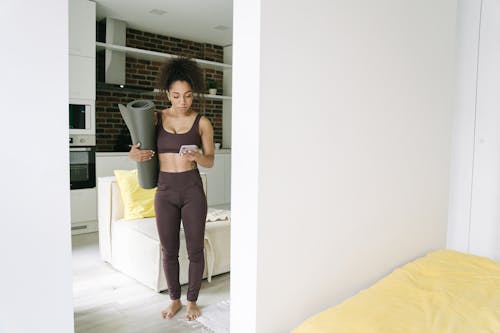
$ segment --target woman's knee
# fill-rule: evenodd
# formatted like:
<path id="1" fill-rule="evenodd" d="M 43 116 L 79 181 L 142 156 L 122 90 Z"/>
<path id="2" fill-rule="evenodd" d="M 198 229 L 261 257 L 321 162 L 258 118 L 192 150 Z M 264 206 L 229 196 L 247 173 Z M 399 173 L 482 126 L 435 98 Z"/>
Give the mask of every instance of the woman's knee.
<path id="1" fill-rule="evenodd" d="M 162 246 L 162 250 L 164 258 L 168 261 L 174 261 L 178 260 L 179 256 L 179 249 L 173 249 L 175 248 L 170 249 L 163 247 Z"/>
<path id="2" fill-rule="evenodd" d="M 197 262 L 204 261 L 204 251 L 203 246 L 202 248 L 190 249 L 188 249 L 188 257 L 191 262 Z"/>

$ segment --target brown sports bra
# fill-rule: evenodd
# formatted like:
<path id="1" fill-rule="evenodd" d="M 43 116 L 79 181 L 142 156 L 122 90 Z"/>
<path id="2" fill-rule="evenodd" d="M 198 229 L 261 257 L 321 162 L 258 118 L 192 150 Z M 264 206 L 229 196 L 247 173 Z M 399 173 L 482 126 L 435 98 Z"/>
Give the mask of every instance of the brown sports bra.
<path id="1" fill-rule="evenodd" d="M 181 145 L 196 145 L 200 148 L 202 144 L 201 137 L 199 134 L 199 122 L 201 117 L 201 113 L 197 115 L 193 124 L 191 128 L 188 132 L 175 134 L 169 132 L 164 129 L 162 122 L 162 113 L 160 112 L 156 115 L 158 115 L 157 129 L 157 153 L 178 153 L 180 149 Z"/>

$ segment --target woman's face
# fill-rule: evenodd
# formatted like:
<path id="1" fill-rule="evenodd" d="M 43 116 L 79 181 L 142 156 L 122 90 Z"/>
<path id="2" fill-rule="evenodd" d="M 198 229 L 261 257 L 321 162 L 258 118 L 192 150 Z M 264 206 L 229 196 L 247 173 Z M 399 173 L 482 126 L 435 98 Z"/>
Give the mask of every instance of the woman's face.
<path id="1" fill-rule="evenodd" d="M 183 81 L 176 81 L 171 84 L 170 88 L 167 92 L 167 96 L 172 104 L 172 107 L 176 112 L 185 113 L 189 110 L 192 104 L 193 100 L 193 93 L 190 86 L 187 82 Z"/>

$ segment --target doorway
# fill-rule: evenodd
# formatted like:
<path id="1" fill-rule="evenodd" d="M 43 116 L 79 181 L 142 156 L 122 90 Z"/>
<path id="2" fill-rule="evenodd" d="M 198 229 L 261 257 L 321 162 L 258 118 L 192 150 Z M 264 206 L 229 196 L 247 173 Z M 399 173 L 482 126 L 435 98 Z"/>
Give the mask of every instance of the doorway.
<path id="1" fill-rule="evenodd" d="M 96 52 L 87 54 L 83 53 L 70 56 L 70 78 L 79 76 L 84 79 L 70 80 L 70 92 L 72 83 L 77 82 L 83 92 L 86 74 L 95 73 L 95 125 L 96 147 L 95 165 L 96 169 L 95 206 L 79 203 L 72 197 L 72 206 L 87 209 L 87 221 L 71 221 L 80 225 L 85 224 L 98 228 L 97 232 L 74 232 L 72 236 L 75 332 L 108 332 L 113 331 L 142 332 L 147 328 L 148 332 L 174 330 L 192 332 L 202 328 L 202 322 L 162 321 L 160 314 L 168 303 L 168 293 L 160 278 L 156 286 L 148 280 L 154 275 L 140 276 L 147 268 L 136 267 L 136 275 L 129 270 L 131 265 L 126 255 L 115 260 L 105 255 L 107 245 L 126 251 L 132 243 L 137 250 L 150 246 L 155 242 L 153 223 L 148 223 L 148 234 L 143 229 L 136 233 L 121 228 L 132 223 L 109 223 L 108 229 L 101 224 L 112 205 L 119 188 L 112 184 L 113 170 L 133 170 L 137 165 L 127 157 L 130 137 L 117 106 L 138 99 L 152 99 L 160 110 L 165 106 L 153 89 L 157 70 L 161 63 L 170 56 L 187 56 L 197 60 L 203 68 L 208 85 L 215 83 L 218 90 L 204 95 L 205 104 L 195 104 L 211 122 L 214 128 L 214 141 L 220 145 L 215 152 L 215 167 L 199 169 L 207 180 L 207 200 L 212 212 L 230 210 L 231 168 L 231 41 L 219 36 L 232 36 L 232 1 L 200 1 L 195 12 L 184 14 L 181 1 L 163 10 L 161 0 L 149 4 L 152 8 L 141 8 L 139 3 L 113 0 L 70 0 L 70 53 L 73 45 L 82 44 L 77 40 L 86 24 L 83 20 L 90 17 L 95 24 L 95 40 L 90 41 Z M 229 303 L 229 257 L 230 249 L 228 241 L 222 247 L 218 244 L 205 245 L 206 274 L 211 276 L 203 279 L 198 301 L 201 311 L 210 310 L 210 305 Z M 196 37 L 196 30 L 175 28 L 175 18 L 182 21 L 182 14 L 187 15 L 182 22 L 203 22 L 194 15 L 208 5 L 211 12 L 220 12 L 219 23 L 199 28 L 203 33 Z M 107 58 L 110 53 L 123 60 L 121 70 L 114 70 L 125 77 L 125 84 L 117 84 L 106 78 L 109 65 L 120 63 Z M 136 251 L 129 254 L 129 258 L 136 257 L 143 258 L 142 263 L 152 272 L 163 275 L 159 262 L 158 251 L 151 250 L 155 259 L 140 257 Z M 81 72 L 94 54 L 94 69 Z M 121 231 L 123 236 L 116 245 L 104 237 L 118 236 Z M 124 40 L 120 41 L 119 26 L 125 22 Z M 214 258 L 213 251 L 228 253 L 226 258 Z M 89 2 L 94 3 L 94 14 L 84 11 Z M 185 303 L 187 284 L 183 284 L 181 300 Z M 119 17 L 117 24 L 112 26 L 111 17 Z M 161 27 L 162 21 L 174 26 Z M 72 4 L 77 15 L 72 16 Z M 182 310 L 177 318 L 183 319 Z"/>

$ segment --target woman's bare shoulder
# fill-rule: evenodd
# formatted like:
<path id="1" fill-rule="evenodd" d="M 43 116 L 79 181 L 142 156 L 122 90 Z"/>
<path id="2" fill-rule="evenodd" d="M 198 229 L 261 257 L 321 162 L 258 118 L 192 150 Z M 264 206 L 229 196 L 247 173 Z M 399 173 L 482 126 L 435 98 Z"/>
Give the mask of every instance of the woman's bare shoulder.
<path id="1" fill-rule="evenodd" d="M 199 128 L 200 134 L 207 133 L 212 133 L 213 129 L 212 125 L 210 121 L 206 116 L 202 115 L 200 118 L 199 124 Z"/>
<path id="2" fill-rule="evenodd" d="M 210 122 L 209 118 L 204 115 L 200 115 L 200 125 L 202 125 L 202 124 L 206 126 L 207 125 L 211 125 L 211 120 Z"/>
<path id="3" fill-rule="evenodd" d="M 161 118 L 163 114 L 166 111 L 164 110 L 160 110 L 158 111 L 153 112 L 154 121 L 155 125 L 157 124 L 159 119 L 163 119 Z"/>

